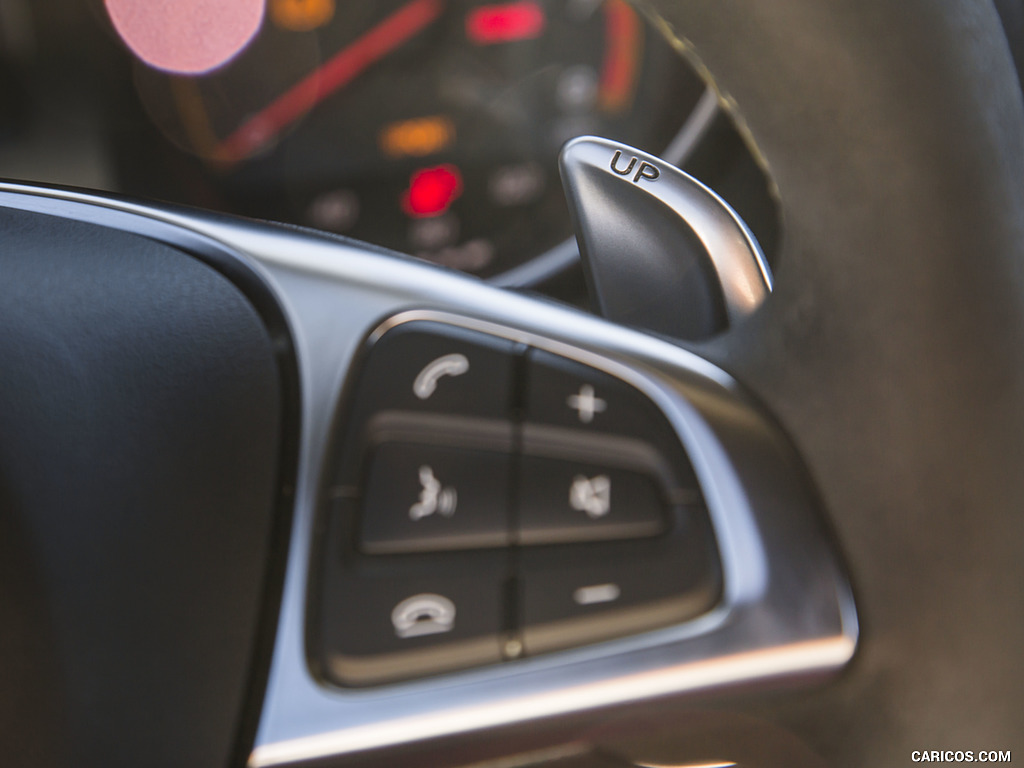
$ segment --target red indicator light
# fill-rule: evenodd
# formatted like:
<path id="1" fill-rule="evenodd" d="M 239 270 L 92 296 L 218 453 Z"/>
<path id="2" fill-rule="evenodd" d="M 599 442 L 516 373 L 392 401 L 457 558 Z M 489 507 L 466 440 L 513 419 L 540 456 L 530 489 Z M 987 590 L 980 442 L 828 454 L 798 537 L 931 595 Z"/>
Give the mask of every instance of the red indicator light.
<path id="1" fill-rule="evenodd" d="M 507 4 L 481 6 L 470 12 L 466 19 L 466 30 L 468 38 L 475 44 L 484 45 L 536 38 L 543 32 L 546 21 L 542 8 L 532 0 L 522 0 Z"/>
<path id="2" fill-rule="evenodd" d="M 458 169 L 452 165 L 443 165 L 436 167 L 419 170 L 412 175 L 409 188 L 403 198 L 402 205 L 406 213 L 413 217 L 420 218 L 435 216 L 445 212 L 462 193 L 462 180 Z"/>
<path id="3" fill-rule="evenodd" d="M 635 86 L 642 31 L 641 23 L 635 11 L 623 0 L 609 0 L 604 4 L 606 33 L 606 50 L 600 82 L 600 105 L 605 112 L 619 112 L 628 107 Z"/>

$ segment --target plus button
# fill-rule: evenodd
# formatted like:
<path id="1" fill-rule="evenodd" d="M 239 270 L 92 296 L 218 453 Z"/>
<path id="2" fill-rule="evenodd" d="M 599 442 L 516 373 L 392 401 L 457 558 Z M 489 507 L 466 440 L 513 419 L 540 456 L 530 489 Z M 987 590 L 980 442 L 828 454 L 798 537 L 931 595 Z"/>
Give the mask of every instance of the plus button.
<path id="1" fill-rule="evenodd" d="M 576 411 L 581 422 L 587 424 L 592 422 L 595 414 L 605 411 L 607 407 L 606 401 L 595 396 L 595 389 L 590 384 L 583 384 L 577 394 L 570 395 L 567 399 L 568 406 Z"/>

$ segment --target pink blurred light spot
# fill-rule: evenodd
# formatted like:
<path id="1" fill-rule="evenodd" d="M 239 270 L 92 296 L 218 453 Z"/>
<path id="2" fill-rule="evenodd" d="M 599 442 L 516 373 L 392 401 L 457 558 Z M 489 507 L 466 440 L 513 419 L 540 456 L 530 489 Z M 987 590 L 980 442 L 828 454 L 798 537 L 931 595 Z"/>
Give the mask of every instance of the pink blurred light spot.
<path id="1" fill-rule="evenodd" d="M 156 68 L 178 74 L 200 74 L 222 66 L 242 51 L 260 28 L 265 10 L 265 0 L 105 0 L 107 11 L 115 28 L 124 42 L 142 61 Z"/>

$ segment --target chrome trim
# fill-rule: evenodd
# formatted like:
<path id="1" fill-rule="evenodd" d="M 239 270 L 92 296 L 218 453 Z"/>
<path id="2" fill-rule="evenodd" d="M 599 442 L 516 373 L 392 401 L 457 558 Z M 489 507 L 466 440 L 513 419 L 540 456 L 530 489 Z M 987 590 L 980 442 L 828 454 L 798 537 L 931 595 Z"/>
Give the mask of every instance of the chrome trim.
<path id="1" fill-rule="evenodd" d="M 553 277 L 578 261 L 579 255 L 575 237 L 571 237 L 527 262 L 494 276 L 488 280 L 491 284 L 503 287 L 530 287 Z M 707 133 L 719 113 L 718 94 L 709 86 L 698 100 L 694 108 L 662 154 L 663 159 L 676 166 L 682 166 L 689 158 Z"/>
<path id="2" fill-rule="evenodd" d="M 718 93 L 711 87 L 707 87 L 678 133 L 661 154 L 663 159 L 676 166 L 681 166 L 687 161 L 706 134 L 720 110 Z"/>
<path id="3" fill-rule="evenodd" d="M 790 443 L 729 375 L 696 355 L 673 344 L 555 304 L 504 291 L 467 276 L 308 233 L 218 215 L 143 204 L 81 192 L 0 183 L 0 205 L 136 230 L 143 221 L 151 238 L 219 243 L 265 279 L 287 316 L 299 362 L 302 392 L 302 435 L 292 536 L 273 660 L 251 767 L 263 768 L 321 756 L 347 754 L 655 697 L 787 679 L 803 680 L 836 672 L 852 657 L 859 632 L 852 597 L 820 519 L 817 502 Z M 384 317 L 383 325 L 418 318 L 436 319 L 508 336 L 598 367 L 643 390 L 661 406 L 686 447 L 703 490 L 720 548 L 725 586 L 722 604 L 709 614 L 685 624 L 583 648 L 430 679 L 364 690 L 342 690 L 319 683 L 307 665 L 304 637 L 309 555 L 325 453 L 351 358 Z"/>

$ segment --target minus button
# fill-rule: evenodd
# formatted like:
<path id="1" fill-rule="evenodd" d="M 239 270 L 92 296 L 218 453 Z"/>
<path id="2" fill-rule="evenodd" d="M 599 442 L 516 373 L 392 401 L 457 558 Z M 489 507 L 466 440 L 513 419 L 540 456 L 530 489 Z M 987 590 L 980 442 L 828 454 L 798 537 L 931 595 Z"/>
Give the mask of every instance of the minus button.
<path id="1" fill-rule="evenodd" d="M 576 603 L 580 605 L 588 605 L 611 602 L 615 601 L 620 596 L 621 591 L 618 585 L 613 583 L 602 584 L 582 587 L 575 590 L 573 594 L 573 598 Z"/>

